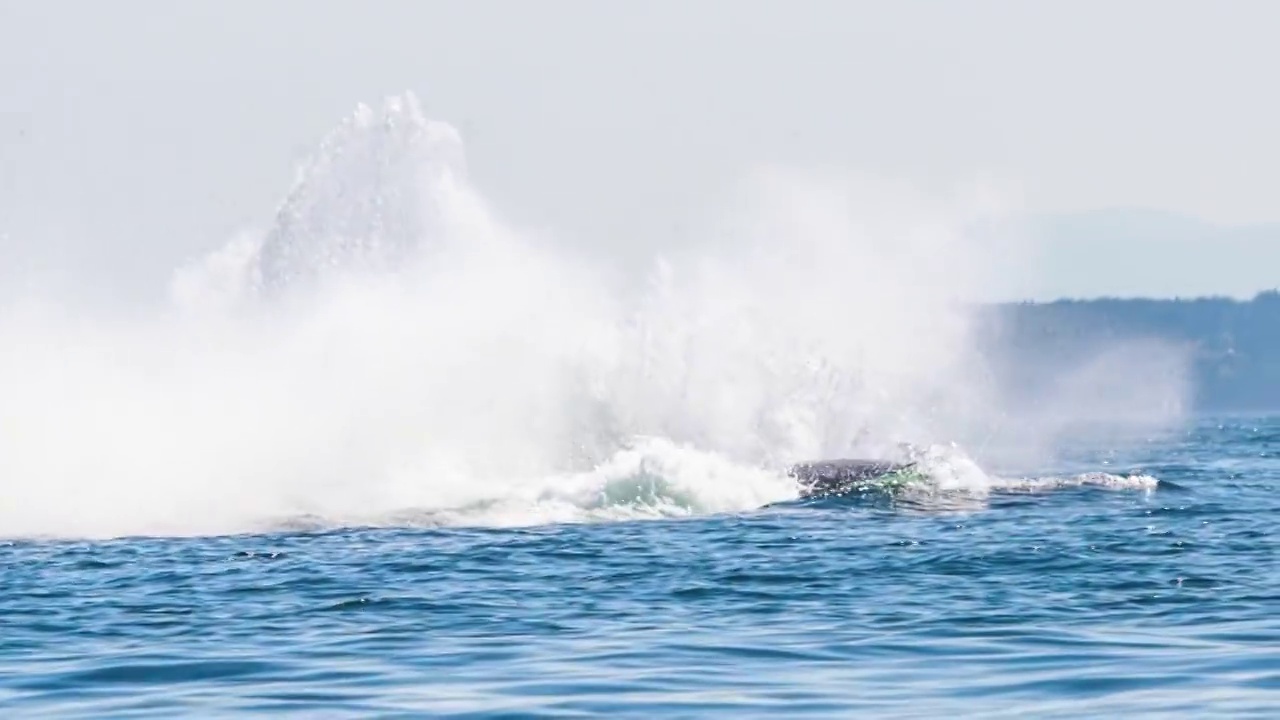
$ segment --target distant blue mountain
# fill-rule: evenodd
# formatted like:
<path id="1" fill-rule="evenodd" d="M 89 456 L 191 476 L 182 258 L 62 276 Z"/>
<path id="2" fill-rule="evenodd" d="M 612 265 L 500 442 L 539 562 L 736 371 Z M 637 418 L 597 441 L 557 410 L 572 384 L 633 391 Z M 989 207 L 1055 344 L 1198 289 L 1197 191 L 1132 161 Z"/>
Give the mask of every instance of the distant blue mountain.
<path id="1" fill-rule="evenodd" d="M 1173 213 L 1136 209 L 1111 209 L 1084 213 L 1033 216 L 1019 221 L 1019 229 L 1036 250 L 1038 263 L 1026 283 L 1028 294 L 1042 300 L 1073 297 L 1199 297 L 1221 295 L 1245 299 L 1259 291 L 1280 286 L 1280 224 L 1220 225 Z"/>

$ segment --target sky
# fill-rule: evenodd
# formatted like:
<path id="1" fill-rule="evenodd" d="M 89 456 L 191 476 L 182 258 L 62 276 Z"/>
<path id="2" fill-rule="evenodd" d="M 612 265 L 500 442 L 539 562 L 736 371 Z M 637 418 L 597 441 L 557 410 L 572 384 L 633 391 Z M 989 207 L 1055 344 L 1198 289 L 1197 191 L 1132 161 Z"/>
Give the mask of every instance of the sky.
<path id="1" fill-rule="evenodd" d="M 99 281 L 123 288 L 144 286 L 245 226 L 264 224 L 319 138 L 356 105 L 408 90 L 417 94 L 429 114 L 460 128 L 473 176 L 496 207 L 513 220 L 607 248 L 628 248 L 681 225 L 744 171 L 761 164 L 826 165 L 879 174 L 938 190 L 982 178 L 1009 190 L 1025 213 L 1048 219 L 1055 263 L 1028 294 L 1248 294 L 1275 281 L 1264 267 L 1280 267 L 1280 204 L 1280 96 L 1270 90 L 1280 59 L 1280 2 L 1088 0 L 1061 2 L 658 0 L 631 3 L 555 0 L 370 1 L 276 0 L 272 2 L 0 0 L 0 266 L 1 281 L 23 262 L 98 270 Z M 1132 228 L 1084 254 L 1070 251 L 1072 226 L 1107 230 L 1115 208 L 1136 208 L 1160 218 L 1186 218 L 1179 252 L 1153 259 L 1148 231 Z M 1142 272 L 1096 272 L 1096 265 L 1118 259 L 1146 265 Z M 1223 233 L 1231 234 L 1234 255 L 1214 251 Z M 1069 218 L 1103 212 L 1092 226 Z"/>

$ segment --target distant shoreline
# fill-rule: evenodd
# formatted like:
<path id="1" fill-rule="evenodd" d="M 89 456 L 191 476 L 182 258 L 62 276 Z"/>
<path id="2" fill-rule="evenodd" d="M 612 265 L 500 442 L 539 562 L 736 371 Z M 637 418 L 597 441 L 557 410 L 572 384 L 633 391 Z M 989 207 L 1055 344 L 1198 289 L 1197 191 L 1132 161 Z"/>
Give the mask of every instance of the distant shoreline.
<path id="1" fill-rule="evenodd" d="M 1280 409 L 1280 291 L 1268 289 L 1247 300 L 1219 297 L 1158 299 L 1136 298 L 1061 299 L 1056 301 L 987 303 L 983 307 L 983 350 L 999 360 L 1012 372 L 1020 373 L 1025 383 L 1041 382 L 1066 361 L 1083 358 L 1115 342 L 1148 339 L 1174 343 L 1191 351 L 1196 413 L 1257 412 Z"/>

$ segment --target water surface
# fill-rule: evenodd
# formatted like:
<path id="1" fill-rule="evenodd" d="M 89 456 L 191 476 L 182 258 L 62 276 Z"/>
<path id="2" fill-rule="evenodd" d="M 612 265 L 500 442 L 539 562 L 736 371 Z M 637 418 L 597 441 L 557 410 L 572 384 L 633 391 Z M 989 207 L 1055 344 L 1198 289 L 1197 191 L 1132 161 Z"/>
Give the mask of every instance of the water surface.
<path id="1" fill-rule="evenodd" d="M 1087 485 L 1002 491 L 948 504 L 877 496 L 777 506 L 738 514 L 501 529 L 416 526 L 308 530 L 197 538 L 127 538 L 93 541 L 15 539 L 0 546 L 0 702 L 9 717 L 164 717 L 187 716 L 412 717 L 597 716 L 658 717 L 935 717 L 949 713 L 988 717 L 1119 716 L 1270 717 L 1280 705 L 1280 586 L 1274 528 L 1280 445 L 1280 418 L 1205 419 L 1184 435 L 1109 460 L 1111 472 L 1135 471 L 1159 478 L 1157 487 Z"/>

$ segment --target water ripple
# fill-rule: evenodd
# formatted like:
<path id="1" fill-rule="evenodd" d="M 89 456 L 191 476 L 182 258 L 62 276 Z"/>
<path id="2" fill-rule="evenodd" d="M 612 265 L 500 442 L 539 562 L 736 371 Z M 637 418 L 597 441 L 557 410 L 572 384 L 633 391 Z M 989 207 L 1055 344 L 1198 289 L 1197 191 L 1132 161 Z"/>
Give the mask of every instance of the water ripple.
<path id="1" fill-rule="evenodd" d="M 1158 464 L 1159 446 L 1126 460 L 1161 479 L 1157 490 L 1066 487 L 1047 493 L 994 495 L 981 505 L 942 512 L 861 499 L 799 503 L 732 515 L 511 529 L 405 527 L 293 530 L 264 534 L 182 539 L 130 538 L 93 543 L 25 540 L 1 544 L 0 704 L 14 717 L 333 716 L 526 717 L 530 716 L 927 717 L 957 713 L 987 717 L 1080 717 L 1146 715 L 1264 718 L 1280 697 L 1280 626 L 1273 613 L 1280 588 L 1273 517 L 1279 508 L 1268 465 L 1220 462 L 1279 450 L 1277 421 L 1259 421 L 1260 432 L 1207 428 L 1178 448 L 1179 461 Z"/>

